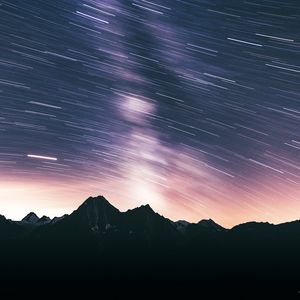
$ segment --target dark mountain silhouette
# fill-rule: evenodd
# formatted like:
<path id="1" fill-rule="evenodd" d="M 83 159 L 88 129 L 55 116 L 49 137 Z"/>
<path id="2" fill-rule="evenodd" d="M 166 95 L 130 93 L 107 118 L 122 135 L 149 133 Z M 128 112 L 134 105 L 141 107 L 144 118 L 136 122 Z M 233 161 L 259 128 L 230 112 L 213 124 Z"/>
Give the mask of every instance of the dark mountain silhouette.
<path id="1" fill-rule="evenodd" d="M 94 198 L 92 197 L 88 198 L 79 208 L 69 215 L 64 217 L 62 220 L 56 222 L 55 227 L 56 230 L 61 230 L 64 232 L 68 230 L 78 234 L 85 233 L 89 233 L 93 232 L 98 233 L 104 232 L 110 227 L 117 226 L 119 223 L 119 219 L 121 214 L 118 209 L 112 206 L 104 197 L 100 196 Z"/>
<path id="2" fill-rule="evenodd" d="M 103 196 L 89 198 L 72 213 L 52 220 L 45 216 L 39 218 L 33 213 L 28 214 L 22 221 L 11 221 L 0 215 L 0 247 L 1 280 L 33 279 L 38 280 L 95 280 L 109 284 L 113 282 L 129 283 L 133 281 L 142 284 L 149 282 L 189 285 L 198 282 L 209 284 L 230 284 L 234 282 L 238 284 L 259 284 L 268 282 L 297 285 L 300 280 L 300 222 L 296 221 L 277 225 L 266 223 L 250 222 L 238 225 L 230 229 L 223 228 L 212 220 L 202 220 L 197 223 L 190 223 L 182 220 L 174 222 L 154 212 L 148 204 L 122 213 L 107 201 Z M 39 274 L 43 274 L 42 279 Z"/>
<path id="3" fill-rule="evenodd" d="M 205 220 L 206 219 L 199 221 L 197 224 L 198 228 L 199 226 L 205 228 L 212 230 L 219 231 L 223 231 L 224 229 L 223 227 L 216 223 L 211 219 Z"/>
<path id="4" fill-rule="evenodd" d="M 54 217 L 51 221 L 52 225 L 53 224 L 61 220 L 67 216 L 69 215 L 65 214 L 63 216 L 59 217 Z"/>
<path id="5" fill-rule="evenodd" d="M 29 223 L 32 224 L 36 224 L 34 223 L 38 222 L 39 218 L 34 212 L 31 212 L 25 216 L 22 220 L 21 222 Z"/>
<path id="6" fill-rule="evenodd" d="M 16 222 L 7 219 L 2 215 L 0 215 L 0 238 L 2 241 L 2 243 L 8 242 L 14 239 L 23 233 L 24 233 L 25 229 L 20 225 Z"/>
<path id="7" fill-rule="evenodd" d="M 167 239 L 172 239 L 176 237 L 178 233 L 176 229 L 173 225 L 171 221 L 154 212 L 149 205 L 145 205 L 128 211 L 123 214 L 122 219 L 122 227 L 123 232 L 136 238 L 146 240 L 150 243 L 155 241 L 162 243 Z"/>
<path id="8" fill-rule="evenodd" d="M 232 231 L 246 232 L 254 232 L 258 230 L 263 231 L 273 229 L 273 228 L 275 225 L 265 222 L 249 222 L 234 226 L 232 229 Z"/>
<path id="9" fill-rule="evenodd" d="M 51 219 L 48 217 L 44 215 L 45 216 L 43 216 L 37 220 L 39 221 L 36 222 L 36 224 L 41 225 L 43 225 L 51 222 Z"/>
<path id="10" fill-rule="evenodd" d="M 184 220 L 181 220 L 174 222 L 174 225 L 177 230 L 182 233 L 185 233 L 187 228 L 190 224 L 190 223 Z"/>

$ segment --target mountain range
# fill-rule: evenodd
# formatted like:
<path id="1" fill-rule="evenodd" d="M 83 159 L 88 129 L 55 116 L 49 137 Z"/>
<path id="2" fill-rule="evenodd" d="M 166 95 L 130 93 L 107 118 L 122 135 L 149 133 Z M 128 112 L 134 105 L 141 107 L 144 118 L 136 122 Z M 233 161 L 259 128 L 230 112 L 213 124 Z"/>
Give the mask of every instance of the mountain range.
<path id="1" fill-rule="evenodd" d="M 296 221 L 277 225 L 267 223 L 249 222 L 227 229 L 217 224 L 210 219 L 192 223 L 183 220 L 174 222 L 154 212 L 148 204 L 122 213 L 102 196 L 89 198 L 70 214 L 51 219 L 46 216 L 40 218 L 32 211 L 20 221 L 11 221 L 0 215 L 0 257 L 1 269 L 0 274 L 1 280 L 16 280 L 20 279 L 49 280 L 79 279 L 84 280 L 100 280 L 104 282 L 163 282 L 183 284 L 199 281 L 209 283 L 216 282 L 229 283 L 233 282 L 252 283 L 280 282 L 288 284 L 300 281 L 300 222 Z"/>
<path id="2" fill-rule="evenodd" d="M 12 239 L 33 237 L 40 233 L 47 234 L 52 232 L 58 235 L 64 235 L 69 238 L 72 235 L 93 235 L 99 239 L 101 237 L 105 235 L 126 237 L 133 239 L 147 241 L 150 247 L 152 243 L 159 240 L 166 242 L 171 239 L 177 239 L 184 236 L 191 236 L 198 233 L 211 232 L 223 232 L 228 230 L 210 220 L 202 220 L 197 223 L 191 223 L 182 220 L 174 222 L 154 212 L 149 205 L 143 205 L 134 209 L 125 212 L 121 212 L 107 201 L 103 196 L 88 198 L 79 208 L 69 215 L 65 215 L 60 217 L 55 217 L 52 219 L 46 216 L 39 217 L 33 212 L 28 213 L 21 221 L 12 221 L 2 216 L 2 224 L 0 228 L 1 235 L 8 231 L 1 228 L 9 228 L 11 233 L 9 237 Z M 39 226 L 43 226 L 42 230 Z"/>

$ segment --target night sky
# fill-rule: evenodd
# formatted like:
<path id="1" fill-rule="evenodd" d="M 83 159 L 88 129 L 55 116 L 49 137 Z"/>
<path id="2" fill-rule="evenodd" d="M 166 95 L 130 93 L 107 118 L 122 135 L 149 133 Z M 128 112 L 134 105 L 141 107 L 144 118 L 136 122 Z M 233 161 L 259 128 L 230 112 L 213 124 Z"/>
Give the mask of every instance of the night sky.
<path id="1" fill-rule="evenodd" d="M 113 204 L 122 210 L 148 203 L 159 213 L 174 220 L 181 219 L 193 221 L 208 217 L 227 227 L 250 220 L 265 221 L 276 223 L 300 218 L 300 4 L 298 0 L 274 1 L 186 0 L 50 0 L 7 0 L 0 3 L 0 213 L 18 220 L 31 210 L 52 216 L 71 212 L 90 195 L 103 195 Z"/>

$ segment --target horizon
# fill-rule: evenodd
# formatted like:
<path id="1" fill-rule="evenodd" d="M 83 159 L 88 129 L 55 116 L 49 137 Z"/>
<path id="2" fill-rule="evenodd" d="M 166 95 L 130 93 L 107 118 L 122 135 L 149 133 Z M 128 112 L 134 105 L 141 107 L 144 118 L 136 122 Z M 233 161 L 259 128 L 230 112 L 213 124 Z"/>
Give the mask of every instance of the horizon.
<path id="1" fill-rule="evenodd" d="M 145 1 L 101 0 L 20 1 L 12 0 L 1 5 L 0 107 L 0 212 L 12 218 L 20 218 L 31 206 L 40 214 L 54 216 L 69 212 L 90 194 L 104 194 L 120 211 L 147 203 L 156 211 L 172 220 L 185 219 L 190 222 L 211 218 L 226 228 L 251 220 L 276 224 L 297 219 L 300 213 L 300 100 L 299 31 L 296 1 L 289 0 L 271 5 L 225 0 L 182 1 L 166 0 Z"/>
<path id="2" fill-rule="evenodd" d="M 49 217 L 51 220 L 56 217 L 61 217 L 65 215 L 69 215 L 75 211 L 85 202 L 89 199 L 92 198 L 99 198 L 103 197 L 109 204 L 116 208 L 122 213 L 124 213 L 130 210 L 144 206 L 145 206 L 149 205 L 152 210 L 156 213 L 157 213 L 163 217 L 168 219 L 173 222 L 185 221 L 191 224 L 196 224 L 201 221 L 206 220 L 212 220 L 212 221 L 226 229 L 231 229 L 235 227 L 236 226 L 244 224 L 251 222 L 260 223 L 267 223 L 273 225 L 277 225 L 291 222 L 300 220 L 300 218 L 296 219 L 281 221 L 283 222 L 273 223 L 266 220 L 246 220 L 242 222 L 234 224 L 230 226 L 226 226 L 223 224 L 218 222 L 213 218 L 204 218 L 193 221 L 191 221 L 181 218 L 183 219 L 176 219 L 176 220 L 168 217 L 160 213 L 151 207 L 151 205 L 147 203 L 143 204 L 141 204 L 138 206 L 128 208 L 124 210 L 121 210 L 116 206 L 108 199 L 103 195 L 98 194 L 100 195 L 94 196 L 90 196 L 88 197 L 80 203 L 75 208 L 68 212 L 66 212 L 60 215 L 51 215 L 43 213 L 37 213 L 34 209 L 30 210 L 21 217 L 16 219 L 8 217 L 8 216 L 1 213 L 1 211 L 0 210 L 0 215 L 4 216 L 7 219 L 15 222 L 19 222 L 30 213 L 34 213 L 38 218 L 42 218 L 44 216 Z"/>

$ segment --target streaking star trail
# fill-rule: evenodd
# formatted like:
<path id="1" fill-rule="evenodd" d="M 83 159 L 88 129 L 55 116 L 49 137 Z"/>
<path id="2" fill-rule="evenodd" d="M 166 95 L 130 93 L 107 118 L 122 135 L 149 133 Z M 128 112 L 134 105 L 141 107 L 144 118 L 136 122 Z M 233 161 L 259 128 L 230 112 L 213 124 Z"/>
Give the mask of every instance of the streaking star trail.
<path id="1" fill-rule="evenodd" d="M 30 207 L 36 207 L 38 213 L 52 216 L 72 211 L 88 196 L 102 194 L 116 206 L 122 209 L 148 203 L 158 212 L 172 219 L 185 218 L 189 221 L 211 218 L 226 227 L 250 220 L 277 222 L 299 219 L 300 209 L 300 103 L 299 26 L 300 4 L 297 0 L 269 1 L 192 0 L 188 1 L 163 0 L 148 1 L 140 0 L 39 0 L 31 1 L 11 0 L 0 2 L 0 213 L 15 219 L 23 216 Z"/>
<path id="2" fill-rule="evenodd" d="M 28 154 L 27 157 L 32 158 L 41 159 L 50 160 L 57 161 L 57 158 L 53 157 L 45 156 L 38 155 Z"/>

